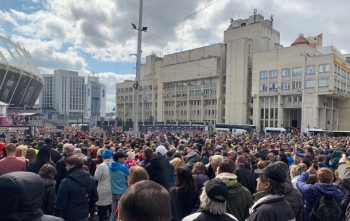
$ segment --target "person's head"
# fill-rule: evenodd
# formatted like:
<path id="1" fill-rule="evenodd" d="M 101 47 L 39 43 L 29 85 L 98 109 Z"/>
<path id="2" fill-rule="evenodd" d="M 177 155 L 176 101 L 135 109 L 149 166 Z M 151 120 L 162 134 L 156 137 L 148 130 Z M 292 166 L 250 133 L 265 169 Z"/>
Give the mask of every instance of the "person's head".
<path id="1" fill-rule="evenodd" d="M 236 169 L 235 164 L 235 162 L 233 160 L 229 159 L 223 159 L 220 163 L 218 170 L 219 175 L 221 173 L 230 173 L 234 174 Z"/>
<path id="2" fill-rule="evenodd" d="M 277 161 L 274 163 L 278 165 L 287 173 L 288 173 L 288 165 L 285 163 L 281 161 Z"/>
<path id="3" fill-rule="evenodd" d="M 110 150 L 107 149 L 103 152 L 102 157 L 104 159 L 108 159 L 112 158 L 113 154 L 114 153 Z"/>
<path id="4" fill-rule="evenodd" d="M 73 168 L 78 167 L 82 167 L 84 165 L 84 161 L 81 156 L 81 155 L 74 154 L 70 156 L 66 159 L 65 163 L 66 165 L 66 170 L 68 171 Z"/>
<path id="5" fill-rule="evenodd" d="M 137 221 L 141 220 L 146 221 L 167 221 L 171 220 L 171 208 L 169 192 L 165 188 L 158 184 L 152 181 L 145 180 L 136 183 L 126 190 L 118 203 L 119 207 L 119 215 L 118 220 L 125 221 Z"/>
<path id="6" fill-rule="evenodd" d="M 146 158 L 146 159 L 151 160 L 153 155 L 153 150 L 149 147 L 148 147 L 144 149 L 144 154 Z"/>
<path id="7" fill-rule="evenodd" d="M 259 192 L 266 191 L 270 194 L 277 195 L 283 195 L 284 193 L 284 182 L 285 182 L 287 178 L 287 174 L 285 170 L 278 165 L 274 163 L 270 163 L 267 167 L 265 167 L 260 175 L 257 180 L 257 191 Z"/>
<path id="8" fill-rule="evenodd" d="M 221 155 L 214 155 L 210 157 L 210 162 L 212 167 L 214 171 L 216 171 L 220 164 L 220 163 L 222 160 L 223 159 Z"/>
<path id="9" fill-rule="evenodd" d="M 325 163 L 326 161 L 326 157 L 323 155 L 318 155 L 317 159 L 319 163 L 320 162 L 321 163 Z"/>
<path id="10" fill-rule="evenodd" d="M 26 156 L 26 155 L 28 148 L 27 146 L 23 145 L 19 145 L 16 150 L 16 157 L 22 157 Z"/>
<path id="11" fill-rule="evenodd" d="M 131 151 L 127 152 L 126 156 L 127 154 L 127 159 L 130 160 L 135 160 L 135 153 Z"/>
<path id="12" fill-rule="evenodd" d="M 237 165 L 245 165 L 245 164 L 247 160 L 247 158 L 243 155 L 241 155 L 237 157 L 236 162 Z"/>
<path id="13" fill-rule="evenodd" d="M 16 152 L 17 146 L 15 144 L 11 143 L 6 146 L 6 151 L 7 155 L 12 155 L 14 156 Z"/>
<path id="14" fill-rule="evenodd" d="M 299 165 L 303 171 L 307 171 L 307 165 L 304 163 L 299 163 Z"/>
<path id="15" fill-rule="evenodd" d="M 298 165 L 294 164 L 293 163 L 290 167 L 290 173 L 291 179 L 292 179 L 297 176 L 301 175 L 303 171 L 303 168 Z"/>
<path id="16" fill-rule="evenodd" d="M 188 192 L 192 191 L 194 188 L 194 183 L 191 171 L 188 167 L 182 166 L 180 166 L 177 170 L 177 174 L 176 172 L 177 177 L 175 182 L 174 187 L 178 187 L 177 188 L 185 191 Z"/>
<path id="17" fill-rule="evenodd" d="M 49 178 L 52 178 L 52 180 L 57 173 L 57 171 L 55 167 L 50 164 L 45 164 L 40 168 L 39 173 L 39 175 Z"/>
<path id="18" fill-rule="evenodd" d="M 25 158 L 26 159 L 28 159 L 28 162 L 31 163 L 35 161 L 37 153 L 36 155 L 36 153 L 34 149 L 32 148 L 28 148 Z"/>
<path id="19" fill-rule="evenodd" d="M 178 168 L 182 165 L 182 160 L 179 158 L 174 158 L 174 159 L 170 161 L 170 165 L 171 163 L 174 167 L 174 172 L 176 172 Z"/>
<path id="20" fill-rule="evenodd" d="M 317 169 L 317 180 L 321 183 L 332 183 L 334 178 L 334 175 L 331 169 L 324 167 Z"/>
<path id="21" fill-rule="evenodd" d="M 214 215 L 221 215 L 225 213 L 226 211 L 226 201 L 228 194 L 228 189 L 225 183 L 219 179 L 215 178 L 207 182 L 204 187 L 202 193 L 200 197 L 200 201 L 202 210 L 210 213 Z"/>
<path id="22" fill-rule="evenodd" d="M 316 174 L 310 174 L 307 179 L 305 183 L 308 184 L 314 184 L 318 182 Z"/>
<path id="23" fill-rule="evenodd" d="M 138 182 L 144 180 L 149 180 L 149 177 L 147 171 L 142 167 L 138 166 L 134 166 L 130 168 L 130 172 L 128 180 L 128 185 L 129 187 Z"/>
<path id="24" fill-rule="evenodd" d="M 192 174 L 205 174 L 205 167 L 203 163 L 202 162 L 199 162 L 195 163 L 192 170 Z"/>
<path id="25" fill-rule="evenodd" d="M 68 143 L 63 146 L 63 151 L 65 156 L 69 156 L 69 155 L 73 154 L 74 148 L 75 147 L 71 144 Z"/>
<path id="26" fill-rule="evenodd" d="M 266 166 L 266 162 L 262 160 L 260 160 L 259 162 L 258 160 L 257 167 L 257 168 L 262 169 L 264 169 Z"/>
<path id="27" fill-rule="evenodd" d="M 61 142 L 60 141 L 57 145 L 58 150 L 61 151 L 63 150 L 63 143 Z"/>
<path id="28" fill-rule="evenodd" d="M 127 156 L 127 154 L 126 156 L 123 152 L 119 151 L 116 151 L 118 152 L 115 152 L 113 156 L 113 160 L 116 162 L 120 162 L 119 163 L 123 164 Z"/>

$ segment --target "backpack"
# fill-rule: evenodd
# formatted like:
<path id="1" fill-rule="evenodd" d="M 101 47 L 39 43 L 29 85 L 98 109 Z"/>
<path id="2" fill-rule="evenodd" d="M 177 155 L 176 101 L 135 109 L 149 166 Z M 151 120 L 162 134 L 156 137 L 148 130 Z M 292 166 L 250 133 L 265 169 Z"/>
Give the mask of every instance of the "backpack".
<path id="1" fill-rule="evenodd" d="M 338 204 L 333 196 L 325 196 L 324 194 L 320 194 L 320 195 L 316 201 L 314 206 L 310 214 L 310 220 L 313 221 L 339 221 L 341 212 L 340 208 L 339 208 Z"/>

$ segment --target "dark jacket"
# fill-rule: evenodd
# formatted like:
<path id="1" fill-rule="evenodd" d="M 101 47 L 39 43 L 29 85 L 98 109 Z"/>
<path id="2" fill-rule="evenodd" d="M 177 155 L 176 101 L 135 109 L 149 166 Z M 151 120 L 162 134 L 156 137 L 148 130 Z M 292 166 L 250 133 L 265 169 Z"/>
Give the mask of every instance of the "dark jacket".
<path id="1" fill-rule="evenodd" d="M 317 183 L 313 185 L 311 184 L 307 184 L 305 183 L 309 175 L 307 172 L 303 172 L 298 179 L 297 184 L 297 186 L 303 197 L 304 201 L 304 206 L 303 219 L 304 221 L 308 221 L 310 220 L 309 215 L 312 210 L 317 199 L 320 195 L 321 193 L 327 196 L 333 196 L 340 206 L 341 202 L 343 198 L 343 194 L 341 190 L 339 190 L 333 183 L 327 184 L 329 183 Z"/>
<path id="2" fill-rule="evenodd" d="M 197 190 L 202 190 L 204 182 L 208 181 L 209 179 L 207 175 L 203 174 L 194 174 L 192 175 L 193 179 L 196 189 Z"/>
<path id="3" fill-rule="evenodd" d="M 201 156 L 201 162 L 205 165 L 207 165 L 209 162 L 210 154 L 207 152 Z"/>
<path id="4" fill-rule="evenodd" d="M 58 217 L 62 217 L 66 221 L 74 221 L 86 218 L 89 216 L 89 212 L 94 208 L 94 204 L 98 201 L 98 195 L 95 181 L 93 177 L 81 167 L 74 167 L 68 171 L 65 179 L 63 179 L 59 188 L 58 192 L 55 206 L 54 215 Z"/>
<path id="5" fill-rule="evenodd" d="M 50 152 L 51 159 L 55 164 L 62 158 L 60 153 L 56 150 L 51 147 L 50 148 L 49 152 Z"/>
<path id="6" fill-rule="evenodd" d="M 241 185 L 237 180 L 237 176 L 235 174 L 227 173 L 221 173 L 216 176 L 216 177 L 224 181 L 225 182 L 229 192 L 228 197 L 226 201 L 226 212 L 233 215 L 235 217 L 240 221 L 245 221 L 245 220 L 249 215 L 249 209 L 253 204 L 253 198 L 249 190 Z"/>
<path id="7" fill-rule="evenodd" d="M 151 161 L 147 159 L 145 159 L 138 165 L 144 168 L 146 167 L 146 165 Z"/>
<path id="8" fill-rule="evenodd" d="M 180 221 L 185 217 L 191 214 L 195 207 L 198 199 L 198 193 L 194 189 L 189 193 L 183 190 L 179 189 L 175 187 L 171 189 L 170 194 L 171 203 L 172 217 L 172 221 Z"/>
<path id="9" fill-rule="evenodd" d="M 348 191 L 350 191 L 350 167 L 349 167 L 343 162 L 341 163 L 339 163 L 338 169 L 339 173 L 339 177 L 342 181 L 343 187 Z M 346 220 L 350 220 L 350 204 L 348 204 L 346 210 L 345 214 Z"/>
<path id="10" fill-rule="evenodd" d="M 330 168 L 334 171 L 338 168 L 338 164 L 340 159 L 341 159 L 341 154 L 340 150 L 335 150 L 332 155 L 331 159 L 329 163 L 330 164 Z"/>
<path id="11" fill-rule="evenodd" d="M 169 190 L 172 177 L 173 177 L 173 168 L 172 170 L 170 164 L 167 159 L 163 156 L 158 155 L 156 158 L 151 159 L 149 163 L 147 164 L 145 168 L 148 173 L 149 177 L 149 179 L 161 185 L 166 189 Z"/>
<path id="12" fill-rule="evenodd" d="M 247 169 L 243 166 L 242 165 L 238 165 L 236 169 L 236 172 L 237 180 L 241 185 L 245 187 L 253 194 L 256 192 L 255 187 L 256 182 L 252 173 Z"/>
<path id="13" fill-rule="evenodd" d="M 284 196 L 272 195 L 267 195 L 265 196 L 260 199 L 254 204 L 250 210 L 251 215 L 248 217 L 247 221 L 293 221 L 295 220 L 294 213 L 290 205 L 284 198 Z"/>
<path id="14" fill-rule="evenodd" d="M 44 192 L 44 184 L 41 180 L 39 175 L 29 172 L 13 172 L 0 176 L 0 220 L 13 221 L 23 220 L 28 221 L 62 221 L 62 219 L 56 217 L 44 215 L 40 207 L 42 203 L 42 199 Z"/>
<path id="15" fill-rule="evenodd" d="M 55 186 L 56 183 L 55 180 L 42 176 L 40 176 L 41 179 L 45 186 L 45 188 L 44 195 L 42 200 L 41 209 L 42 209 L 44 214 L 51 215 L 53 214 L 56 197 Z"/>
<path id="16" fill-rule="evenodd" d="M 54 178 L 56 182 L 56 194 L 58 191 L 58 189 L 62 180 L 64 179 L 67 173 L 66 168 L 65 170 L 66 164 L 65 165 L 66 158 L 67 158 L 71 155 L 69 155 L 65 157 L 60 160 L 56 163 L 56 167 L 57 173 L 55 177 Z"/>
<path id="17" fill-rule="evenodd" d="M 302 221 L 303 206 L 303 202 L 301 193 L 297 189 L 293 188 L 293 185 L 290 180 L 287 180 L 285 183 L 285 196 L 284 194 L 285 199 L 291 206 L 293 210 L 295 215 L 296 221 Z"/>

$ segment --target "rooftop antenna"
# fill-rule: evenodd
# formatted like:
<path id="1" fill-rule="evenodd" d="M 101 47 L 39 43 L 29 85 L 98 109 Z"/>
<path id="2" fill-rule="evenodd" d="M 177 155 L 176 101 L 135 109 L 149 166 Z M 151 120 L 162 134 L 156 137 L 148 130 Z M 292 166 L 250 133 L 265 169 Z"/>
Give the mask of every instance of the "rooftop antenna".
<path id="1" fill-rule="evenodd" d="M 274 17 L 273 13 L 270 17 L 271 23 L 271 35 L 272 33 L 273 25 Z"/>
<path id="2" fill-rule="evenodd" d="M 254 13 L 253 11 L 254 17 L 254 24 L 256 21 L 257 8 L 254 8 Z"/>

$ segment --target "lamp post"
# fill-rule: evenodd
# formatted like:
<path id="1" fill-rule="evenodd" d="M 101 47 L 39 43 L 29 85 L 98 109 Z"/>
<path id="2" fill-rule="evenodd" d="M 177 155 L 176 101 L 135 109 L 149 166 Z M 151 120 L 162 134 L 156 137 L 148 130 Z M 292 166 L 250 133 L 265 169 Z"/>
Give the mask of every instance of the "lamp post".
<path id="1" fill-rule="evenodd" d="M 133 29 L 137 30 L 138 32 L 138 37 L 137 52 L 136 71 L 136 77 L 134 86 L 135 92 L 135 97 L 134 112 L 135 110 L 133 129 L 135 137 L 136 136 L 138 136 L 138 132 L 139 132 L 138 128 L 139 114 L 139 99 L 140 73 L 141 53 L 141 51 L 142 31 L 147 31 L 147 27 L 142 27 L 142 20 L 143 4 L 143 0 L 140 0 L 139 13 L 139 24 L 138 29 L 135 24 L 132 24 Z"/>

